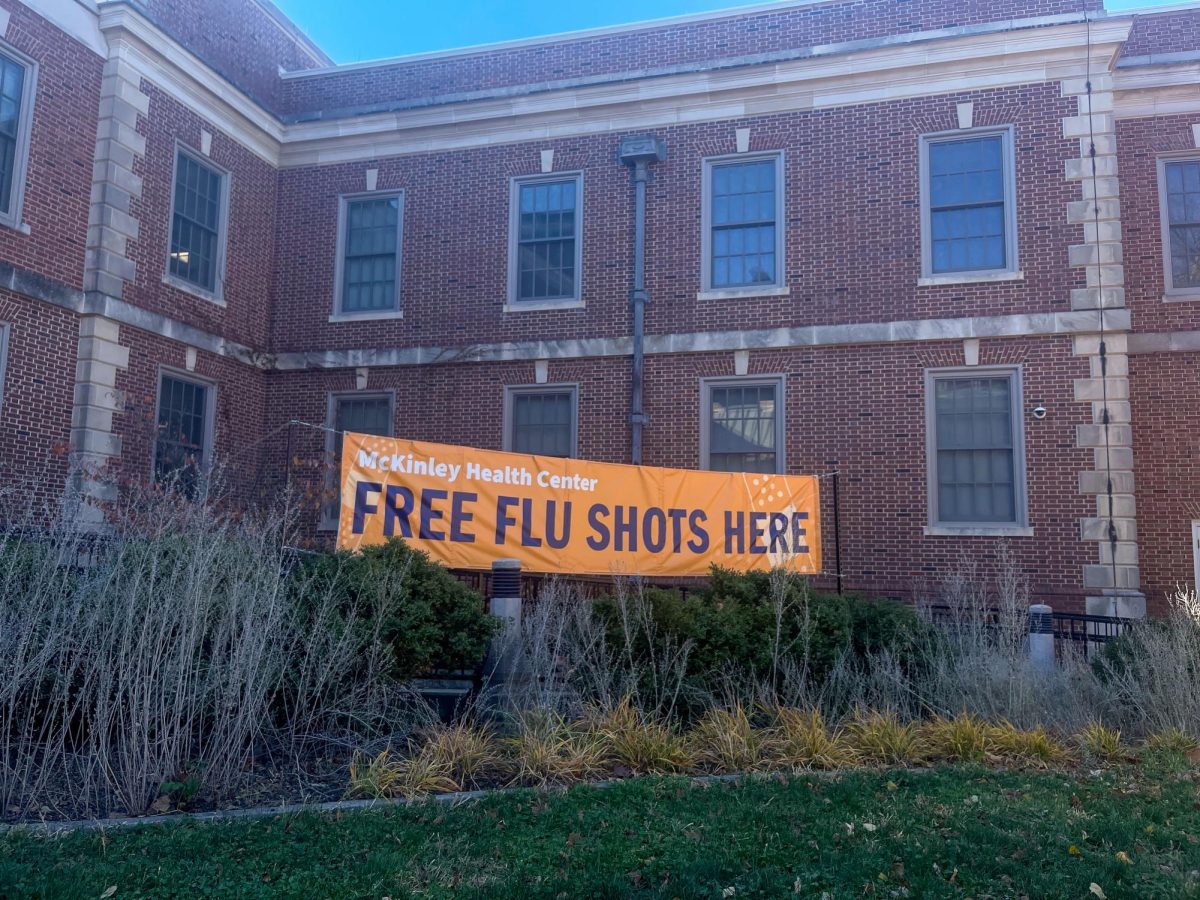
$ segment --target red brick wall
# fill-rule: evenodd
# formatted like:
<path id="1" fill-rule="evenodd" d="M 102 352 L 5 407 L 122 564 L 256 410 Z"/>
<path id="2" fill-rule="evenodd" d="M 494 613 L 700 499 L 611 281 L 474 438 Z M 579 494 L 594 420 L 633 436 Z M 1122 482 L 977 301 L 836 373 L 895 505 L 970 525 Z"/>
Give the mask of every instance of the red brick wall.
<path id="1" fill-rule="evenodd" d="M 1064 160 L 1078 155 L 1078 142 L 1061 138 L 1063 116 L 1074 114 L 1074 100 L 1061 98 L 1057 85 L 1041 85 L 665 129 L 667 160 L 655 166 L 647 213 L 647 284 L 652 297 L 647 316 L 648 333 L 1060 311 L 1069 310 L 1070 288 L 1084 286 L 1083 272 L 1067 267 L 1067 246 L 1082 242 L 1082 228 L 1065 223 L 1065 204 L 1078 198 L 1078 188 L 1062 178 Z M 602 136 L 286 170 L 280 174 L 279 256 L 275 293 L 275 350 L 423 344 L 458 345 L 481 341 L 621 336 L 628 333 L 628 293 L 631 279 L 632 205 L 629 171 L 616 161 L 617 137 Z M 1019 255 L 1025 281 L 921 288 L 918 163 L 920 134 L 957 128 L 956 103 L 973 100 L 976 125 L 1015 124 Z M 788 297 L 739 300 L 699 300 L 702 158 L 733 152 L 735 127 L 751 127 L 751 150 L 783 150 L 785 158 Z M 510 176 L 538 173 L 540 149 L 554 148 L 557 171 L 582 170 L 584 183 L 582 310 L 505 313 Z M 337 195 L 365 190 L 365 169 L 378 167 L 378 187 L 405 189 L 401 321 L 331 324 L 336 248 Z"/>
<path id="2" fill-rule="evenodd" d="M 943 28 L 1101 8 L 1100 0 L 1001 0 L 991 3 L 964 3 L 951 0 L 850 0 L 838 3 L 820 3 L 692 23 L 677 24 L 519 48 L 495 50 L 446 58 L 415 61 L 284 80 L 283 111 L 292 114 L 393 102 L 509 86 L 655 68 Z"/>
<path id="3" fill-rule="evenodd" d="M 16 482 L 33 488 L 32 499 L 37 503 L 50 502 L 60 495 L 66 481 L 78 336 L 78 320 L 71 312 L 0 289 L 0 321 L 9 326 L 8 351 L 0 404 L 0 482 L 9 485 Z"/>
<path id="4" fill-rule="evenodd" d="M 1187 330 L 1200 328 L 1200 300 L 1163 302 L 1165 261 L 1161 226 L 1157 160 L 1161 156 L 1182 152 L 1200 157 L 1193 140 L 1192 124 L 1196 117 L 1187 115 L 1123 120 L 1118 122 L 1118 158 L 1122 219 L 1123 252 L 1126 280 L 1126 300 L 1132 311 L 1134 330 L 1141 331 Z"/>
<path id="5" fill-rule="evenodd" d="M 139 119 L 139 132 L 147 136 L 145 156 L 136 164 L 136 172 L 143 177 L 143 195 L 132 203 L 132 214 L 140 220 L 139 240 L 130 243 L 130 256 L 137 264 L 136 281 L 126 288 L 125 300 L 259 349 L 269 342 L 271 276 L 275 242 L 276 172 L 271 165 L 188 110 L 144 79 L 141 89 L 150 96 L 149 116 Z M 210 158 L 215 165 L 228 171 L 228 227 L 224 285 L 224 306 L 164 282 L 168 254 L 173 172 L 177 141 L 199 155 L 202 128 L 213 134 Z"/>
<path id="6" fill-rule="evenodd" d="M 1195 588 L 1191 536 L 1191 521 L 1200 519 L 1200 353 L 1168 353 L 1130 356 L 1130 377 L 1137 493 L 1137 524 L 1143 586 L 1154 613 L 1165 610 L 1165 597 L 1181 586 Z"/>
<path id="7" fill-rule="evenodd" d="M 963 552 L 975 557 L 984 575 L 995 575 L 997 539 L 927 537 L 924 368 L 963 365 L 962 344 L 942 343 L 756 351 L 751 356 L 751 373 L 786 375 L 787 469 L 797 473 L 840 472 L 843 570 L 848 587 L 899 594 L 920 590 L 960 564 Z M 1043 404 L 1051 413 L 1042 421 L 1025 418 L 1029 513 L 1035 536 L 1010 540 L 1015 559 L 1036 593 L 1063 609 L 1081 609 L 1080 566 L 1094 561 L 1095 546 L 1078 541 L 1078 518 L 1095 514 L 1094 499 L 1076 493 L 1076 474 L 1091 465 L 1091 451 L 1074 447 L 1075 426 L 1090 421 L 1087 405 L 1073 402 L 1072 379 L 1087 376 L 1087 361 L 1073 355 L 1069 337 L 983 342 L 981 364 L 1023 364 L 1025 408 Z M 371 370 L 368 390 L 396 392 L 395 434 L 402 437 L 497 448 L 502 444 L 504 385 L 534 383 L 533 363 L 496 363 Z M 645 463 L 693 469 L 699 467 L 700 378 L 734 375 L 732 353 L 647 357 Z M 579 384 L 579 456 L 628 463 L 629 359 L 550 361 L 549 381 Z M 280 427 L 289 415 L 320 426 L 325 421 L 328 392 L 354 390 L 352 371 L 272 373 L 269 390 L 270 426 Z M 291 439 L 293 487 L 309 497 L 308 524 L 315 523 L 325 437 L 321 431 L 296 426 Z M 830 487 L 825 481 L 825 568 L 834 571 L 833 523 Z M 266 466 L 272 478 L 287 467 L 279 442 L 272 442 L 275 452 Z"/>
<path id="8" fill-rule="evenodd" d="M 37 63 L 37 72 L 29 157 L 22 218 L 31 231 L 28 235 L 0 225 L 0 259 L 79 289 L 82 285 L 102 64 L 101 58 L 31 11 L 26 5 L 8 0 L 0 0 L 0 6 L 11 14 L 4 41 Z"/>
<path id="9" fill-rule="evenodd" d="M 278 70 L 295 71 L 326 64 L 252 0 L 205 0 L 201 5 L 194 0 L 144 0 L 142 7 L 149 19 L 241 90 L 269 109 L 278 110 L 281 105 L 281 87 Z"/>

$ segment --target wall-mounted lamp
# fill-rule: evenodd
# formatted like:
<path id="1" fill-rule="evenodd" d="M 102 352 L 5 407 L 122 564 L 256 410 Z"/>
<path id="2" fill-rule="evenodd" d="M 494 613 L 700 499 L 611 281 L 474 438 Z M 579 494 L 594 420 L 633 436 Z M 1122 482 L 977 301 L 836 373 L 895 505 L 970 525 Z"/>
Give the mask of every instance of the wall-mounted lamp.
<path id="1" fill-rule="evenodd" d="M 1047 414 L 1047 409 L 1040 404 L 1032 409 L 1031 413 L 1034 418 L 1040 420 L 1045 418 Z"/>

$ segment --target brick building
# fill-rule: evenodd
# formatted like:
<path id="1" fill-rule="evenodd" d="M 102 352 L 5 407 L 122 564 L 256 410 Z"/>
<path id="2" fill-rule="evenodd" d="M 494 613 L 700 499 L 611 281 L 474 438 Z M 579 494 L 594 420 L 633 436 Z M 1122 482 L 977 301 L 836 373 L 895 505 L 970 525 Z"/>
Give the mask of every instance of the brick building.
<path id="1" fill-rule="evenodd" d="M 56 494 L 80 462 L 140 479 L 169 473 L 188 461 L 224 463 L 243 491 L 323 491 L 335 443 L 322 426 L 623 462 L 632 461 L 635 173 L 621 149 L 651 147 L 646 203 L 642 460 L 645 464 L 839 474 L 841 563 L 847 587 L 904 595 L 967 555 L 988 572 L 1005 543 L 1039 595 L 1059 608 L 1134 613 L 1195 580 L 1200 492 L 1200 6 L 1107 14 L 1097 0 L 799 0 L 456 51 L 337 66 L 265 0 L 165 0 L 0 0 L 0 464 L 4 476 Z M 305 515 L 314 536 L 329 526 L 330 508 L 318 498 Z M 102 496 L 109 486 L 83 475 L 82 489 Z"/>

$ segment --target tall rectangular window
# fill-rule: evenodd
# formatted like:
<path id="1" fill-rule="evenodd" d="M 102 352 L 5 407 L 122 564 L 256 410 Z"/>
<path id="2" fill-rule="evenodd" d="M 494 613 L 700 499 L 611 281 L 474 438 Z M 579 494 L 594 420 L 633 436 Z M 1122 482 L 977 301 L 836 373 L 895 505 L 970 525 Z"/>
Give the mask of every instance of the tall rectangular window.
<path id="1" fill-rule="evenodd" d="M 391 394 L 354 394 L 333 394 L 329 397 L 327 417 L 326 454 L 329 464 L 326 480 L 326 496 L 330 498 L 323 506 L 320 526 L 323 530 L 337 528 L 340 505 L 340 478 L 344 432 L 384 436 L 393 436 L 393 398 Z"/>
<path id="2" fill-rule="evenodd" d="M 577 393 L 574 386 L 559 387 L 509 388 L 506 394 L 506 408 L 505 449 L 514 452 L 560 457 L 573 457 L 576 453 L 577 423 Z"/>
<path id="3" fill-rule="evenodd" d="M 709 470 L 737 472 L 778 473 L 783 471 L 783 452 L 784 419 L 781 407 L 783 380 L 776 378 L 768 381 L 724 380 L 703 382 L 702 465 Z"/>
<path id="4" fill-rule="evenodd" d="M 224 231 L 226 174 L 180 148 L 177 154 L 172 209 L 168 269 L 169 275 L 206 293 L 219 297 L 224 253 Z"/>
<path id="5" fill-rule="evenodd" d="M 160 378 L 157 417 L 157 432 L 154 462 L 155 479 L 158 483 L 179 489 L 190 496 L 194 493 L 198 476 L 210 465 L 213 415 L 212 396 L 212 385 L 169 374 L 162 374 Z"/>
<path id="6" fill-rule="evenodd" d="M 402 194 L 395 195 L 347 198 L 342 201 L 339 243 L 341 250 L 337 312 L 349 316 L 395 312 L 399 310 L 399 280 L 402 233 Z"/>
<path id="7" fill-rule="evenodd" d="M 704 288 L 709 290 L 748 289 L 781 285 L 782 239 L 782 168 L 780 155 L 747 159 L 706 161 L 704 200 Z"/>
<path id="8" fill-rule="evenodd" d="M 931 485 L 931 524 L 972 525 L 1024 525 L 1023 461 L 1018 377 L 1015 369 L 977 372 L 961 370 L 929 373 L 927 406 L 932 417 L 930 429 Z"/>
<path id="9" fill-rule="evenodd" d="M 1179 293 L 1198 294 L 1200 290 L 1200 159 L 1176 160 L 1160 160 L 1160 194 L 1162 207 L 1163 235 L 1166 253 L 1166 289 L 1168 294 Z"/>
<path id="10" fill-rule="evenodd" d="M 955 273 L 1003 272 L 1015 269 L 1015 209 L 1011 141 L 1011 131 L 928 137 L 922 143 L 924 269 L 927 275 Z"/>
<path id="11" fill-rule="evenodd" d="M 510 293 L 512 302 L 567 301 L 580 299 L 582 177 L 577 175 L 567 177 L 519 179 L 513 181 L 510 263 L 512 271 Z"/>
<path id="12" fill-rule="evenodd" d="M 19 225 L 21 201 L 24 192 L 25 170 L 27 160 L 34 74 L 33 64 L 21 61 L 7 52 L 0 52 L 0 221 L 13 226 Z"/>

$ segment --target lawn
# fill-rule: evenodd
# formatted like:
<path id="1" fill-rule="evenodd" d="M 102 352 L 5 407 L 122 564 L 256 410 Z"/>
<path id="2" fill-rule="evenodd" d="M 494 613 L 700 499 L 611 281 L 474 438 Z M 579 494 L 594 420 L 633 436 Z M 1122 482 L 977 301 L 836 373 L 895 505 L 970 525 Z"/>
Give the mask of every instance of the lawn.
<path id="1" fill-rule="evenodd" d="M 699 784 L 680 779 L 638 779 L 606 789 L 578 787 L 564 793 L 513 792 L 451 808 L 427 804 L 336 815 L 303 814 L 291 817 L 52 836 L 18 832 L 0 837 L 0 897 L 396 897 L 414 894 L 430 897 L 817 897 L 1200 897 L 1200 799 L 1197 778 L 1120 768 L 1099 774 L 999 772 L 978 768 L 944 768 L 932 771 L 853 771 L 835 776 L 762 777 L 735 783 Z"/>

